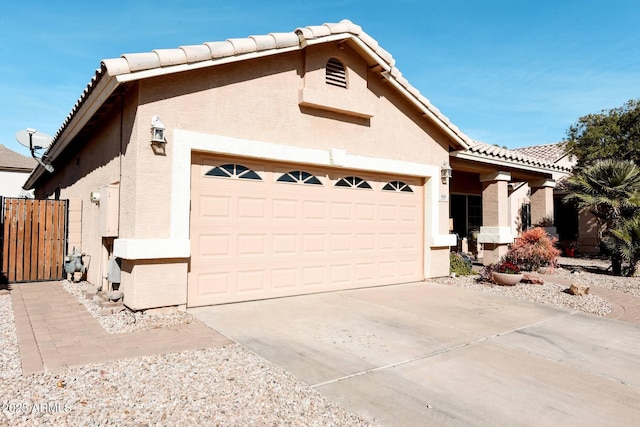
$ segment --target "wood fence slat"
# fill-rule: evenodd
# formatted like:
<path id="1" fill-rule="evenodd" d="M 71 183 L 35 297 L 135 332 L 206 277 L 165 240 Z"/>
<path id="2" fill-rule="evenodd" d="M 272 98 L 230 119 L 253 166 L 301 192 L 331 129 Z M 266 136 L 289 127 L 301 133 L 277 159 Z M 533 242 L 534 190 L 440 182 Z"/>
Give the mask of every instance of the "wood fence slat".
<path id="1" fill-rule="evenodd" d="M 9 263 L 8 259 L 9 255 L 9 249 L 10 235 L 9 231 L 10 225 L 10 210 L 9 206 L 10 201 L 5 199 L 2 206 L 2 214 L 4 219 L 3 226 L 3 235 L 4 241 L 3 241 L 2 264 L 2 268 L 8 279 L 9 271 Z"/>
<path id="2" fill-rule="evenodd" d="M 16 278 L 16 262 L 17 240 L 17 228 L 18 216 L 17 201 L 13 200 L 12 199 L 10 209 L 11 213 L 10 230 L 10 234 L 12 238 L 10 245 L 10 252 L 8 264 L 8 269 L 14 282 Z"/>
<path id="3" fill-rule="evenodd" d="M 31 269 L 32 263 L 31 253 L 32 231 L 32 214 L 33 204 L 27 201 L 26 201 L 24 206 L 25 212 L 24 239 L 23 267 L 23 274 L 24 280 L 32 280 L 32 273 Z"/>
<path id="4" fill-rule="evenodd" d="M 52 208 L 52 215 L 53 219 L 51 223 L 52 227 L 51 233 L 52 241 L 52 251 L 50 259 L 51 261 L 51 274 L 52 278 L 58 278 L 58 260 L 59 234 L 60 212 L 60 208 L 59 210 L 60 203 L 52 203 L 51 210 Z"/>
<path id="5" fill-rule="evenodd" d="M 24 210 L 25 208 L 25 204 L 23 200 L 17 200 L 18 212 L 17 235 L 16 263 L 16 281 L 24 281 L 24 271 L 23 267 L 24 263 L 24 232 L 26 219 Z"/>
<path id="6" fill-rule="evenodd" d="M 46 205 L 45 201 L 39 200 L 35 202 L 38 208 L 38 250 L 37 255 L 39 260 L 44 260 L 45 254 L 45 235 L 46 213 Z M 45 266 L 44 262 L 39 261 L 38 264 L 38 277 L 45 277 Z"/>

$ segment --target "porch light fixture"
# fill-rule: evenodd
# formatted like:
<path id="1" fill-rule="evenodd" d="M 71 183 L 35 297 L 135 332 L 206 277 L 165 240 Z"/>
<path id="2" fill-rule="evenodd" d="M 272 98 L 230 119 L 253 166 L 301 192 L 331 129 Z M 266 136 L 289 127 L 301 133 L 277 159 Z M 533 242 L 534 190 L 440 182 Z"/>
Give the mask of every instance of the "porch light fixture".
<path id="1" fill-rule="evenodd" d="M 164 134 L 165 128 L 158 115 L 154 115 L 151 120 L 151 135 L 152 133 L 151 142 L 154 143 L 166 143 Z"/>
<path id="2" fill-rule="evenodd" d="M 448 180 L 452 177 L 452 169 L 447 163 L 443 161 L 443 163 L 441 167 L 441 179 L 443 184 L 447 184 Z"/>

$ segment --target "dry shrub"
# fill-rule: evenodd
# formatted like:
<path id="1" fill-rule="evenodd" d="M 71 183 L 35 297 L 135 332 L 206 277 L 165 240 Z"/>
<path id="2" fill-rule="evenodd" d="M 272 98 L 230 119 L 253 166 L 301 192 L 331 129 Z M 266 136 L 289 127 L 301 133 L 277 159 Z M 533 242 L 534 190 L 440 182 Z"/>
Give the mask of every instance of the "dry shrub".
<path id="1" fill-rule="evenodd" d="M 547 266 L 556 267 L 557 258 L 560 252 L 554 245 L 558 239 L 550 237 L 544 228 L 537 227 L 523 232 L 520 237 L 515 240 L 505 257 L 505 260 L 509 261 L 526 271 L 537 271 L 540 267 Z"/>

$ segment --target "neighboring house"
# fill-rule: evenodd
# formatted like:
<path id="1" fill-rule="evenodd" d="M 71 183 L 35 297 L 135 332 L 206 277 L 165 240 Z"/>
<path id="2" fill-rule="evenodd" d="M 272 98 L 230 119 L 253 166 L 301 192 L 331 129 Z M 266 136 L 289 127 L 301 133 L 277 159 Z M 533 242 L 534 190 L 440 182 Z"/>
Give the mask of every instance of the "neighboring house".
<path id="1" fill-rule="evenodd" d="M 515 236 L 510 224 L 508 184 L 512 179 L 532 185 L 531 216 L 553 215 L 553 173 L 564 170 L 556 165 L 481 144 L 467 137 L 401 76 L 392 56 L 358 26 L 346 20 L 339 23 L 301 28 L 289 33 L 276 33 L 135 54 L 105 60 L 46 152 L 56 171 L 50 174 L 38 166 L 27 182 L 39 197 L 69 198 L 76 218 L 81 218 L 81 228 L 72 230 L 74 245 L 92 257 L 87 280 L 105 286 L 104 276 L 118 277 L 126 306 L 136 309 L 176 305 L 196 306 L 415 281 L 449 274 L 449 249 L 457 243 L 450 231 L 450 213 L 454 227 L 480 226 L 478 239 L 484 246 L 485 263 L 498 259 Z M 112 258 L 118 259 L 122 274 L 114 275 Z M 481 207 L 471 203 L 480 196 Z M 453 179 L 446 178 L 451 164 Z"/>
<path id="2" fill-rule="evenodd" d="M 557 230 L 560 246 L 577 248 L 582 253 L 596 254 L 600 252 L 597 221 L 593 215 L 587 212 L 579 213 L 574 206 L 565 204 L 561 201 L 567 194 L 564 184 L 568 173 L 554 176 L 558 184 L 554 190 L 554 196 L 555 226 Z M 555 143 L 521 148 L 514 150 L 531 157 L 535 157 L 561 166 L 569 171 L 577 164 L 577 159 L 565 151 L 561 143 Z"/>
<path id="3" fill-rule="evenodd" d="M 37 163 L 33 158 L 27 157 L 15 152 L 0 144 L 0 196 L 9 197 L 30 197 L 30 195 L 22 189 L 22 187 Z"/>

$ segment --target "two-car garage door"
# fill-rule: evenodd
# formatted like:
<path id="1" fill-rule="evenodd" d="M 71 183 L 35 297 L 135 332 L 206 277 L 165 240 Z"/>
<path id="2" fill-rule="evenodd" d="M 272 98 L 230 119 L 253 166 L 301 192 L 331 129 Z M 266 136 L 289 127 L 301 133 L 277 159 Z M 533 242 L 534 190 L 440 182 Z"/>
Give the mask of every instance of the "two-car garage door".
<path id="1" fill-rule="evenodd" d="M 240 159 L 224 158 L 193 154 L 191 177 L 191 262 L 188 282 L 188 306 L 198 306 L 416 281 L 423 279 L 423 189 L 421 180 L 409 177 L 382 175 Z"/>

